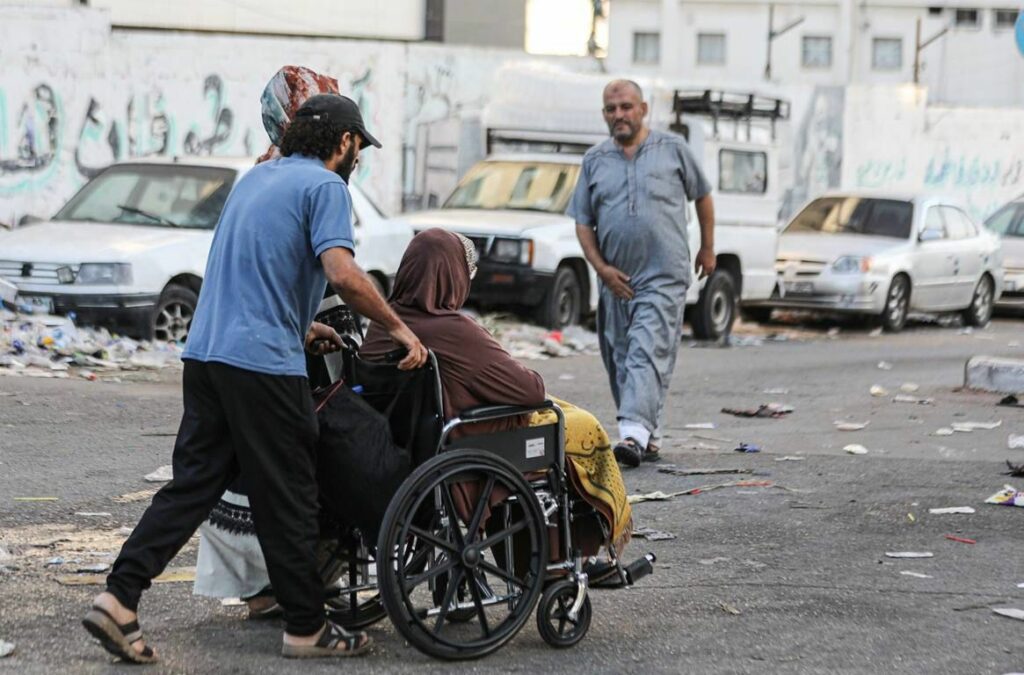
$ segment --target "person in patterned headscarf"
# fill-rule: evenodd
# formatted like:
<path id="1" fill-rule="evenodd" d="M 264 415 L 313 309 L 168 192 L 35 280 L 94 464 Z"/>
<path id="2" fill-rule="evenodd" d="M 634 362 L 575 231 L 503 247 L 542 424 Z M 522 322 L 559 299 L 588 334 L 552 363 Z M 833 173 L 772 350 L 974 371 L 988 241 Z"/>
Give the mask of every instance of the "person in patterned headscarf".
<path id="1" fill-rule="evenodd" d="M 340 94 L 337 80 L 302 66 L 284 66 L 270 79 L 261 96 L 261 115 L 264 127 L 272 144 L 265 153 L 258 158 L 257 163 L 281 157 L 279 146 L 287 128 L 299 107 L 314 95 L 330 93 Z"/>
<path id="2" fill-rule="evenodd" d="M 492 404 L 535 406 L 547 399 L 543 378 L 514 359 L 480 324 L 459 311 L 468 298 L 471 281 L 476 272 L 477 254 L 474 244 L 463 236 L 433 227 L 418 234 L 412 239 L 400 264 L 390 299 L 391 308 L 437 358 L 442 379 L 444 414 L 449 419 L 474 406 Z M 565 415 L 566 450 L 572 482 L 578 493 L 598 510 L 605 520 L 608 536 L 592 531 L 574 531 L 575 541 L 587 555 L 595 555 L 602 544 L 621 550 L 630 538 L 632 519 L 624 484 L 606 432 L 593 414 L 555 398 Z M 453 435 L 487 433 L 556 422 L 553 411 L 516 418 L 506 418 L 459 427 Z M 370 360 L 380 360 L 397 346 L 381 325 L 373 323 L 369 329 L 359 355 Z M 593 519 L 580 519 L 579 527 L 584 527 Z"/>

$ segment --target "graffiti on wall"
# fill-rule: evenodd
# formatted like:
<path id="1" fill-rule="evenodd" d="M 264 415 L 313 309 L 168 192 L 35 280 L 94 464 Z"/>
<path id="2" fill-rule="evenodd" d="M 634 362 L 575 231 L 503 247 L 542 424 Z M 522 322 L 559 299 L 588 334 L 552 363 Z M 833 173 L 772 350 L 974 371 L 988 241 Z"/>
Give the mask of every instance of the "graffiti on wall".
<path id="1" fill-rule="evenodd" d="M 794 184 L 784 197 L 779 214 L 784 218 L 790 215 L 811 197 L 840 185 L 841 177 L 843 142 L 843 117 L 845 90 L 841 87 L 816 87 L 812 96 L 806 113 L 795 137 L 794 148 Z"/>

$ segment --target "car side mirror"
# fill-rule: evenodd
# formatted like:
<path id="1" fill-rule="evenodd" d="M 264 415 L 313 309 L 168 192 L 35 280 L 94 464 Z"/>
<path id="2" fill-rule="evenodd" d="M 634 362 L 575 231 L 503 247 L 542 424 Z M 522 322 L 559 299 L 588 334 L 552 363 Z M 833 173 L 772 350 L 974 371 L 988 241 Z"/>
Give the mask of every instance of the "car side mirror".
<path id="1" fill-rule="evenodd" d="M 936 241 L 942 239 L 943 235 L 941 231 L 936 229 L 924 229 L 919 236 L 919 241 L 923 243 L 925 242 Z"/>

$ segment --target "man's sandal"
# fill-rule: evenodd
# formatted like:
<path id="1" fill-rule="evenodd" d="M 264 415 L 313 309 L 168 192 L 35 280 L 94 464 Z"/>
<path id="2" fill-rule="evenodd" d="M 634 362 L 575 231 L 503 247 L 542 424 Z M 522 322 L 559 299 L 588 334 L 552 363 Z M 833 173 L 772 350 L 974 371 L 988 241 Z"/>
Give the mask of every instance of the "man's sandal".
<path id="1" fill-rule="evenodd" d="M 118 624 L 111 614 L 102 608 L 94 605 L 82 621 L 83 625 L 90 634 L 99 641 L 102 647 L 111 654 L 128 662 L 143 664 L 155 663 L 158 659 L 152 649 L 147 645 L 140 651 L 135 650 L 133 645 L 143 639 L 143 635 L 137 619 L 124 624 Z"/>
<path id="2" fill-rule="evenodd" d="M 282 657 L 291 658 L 351 657 L 366 654 L 373 640 L 364 632 L 359 631 L 351 633 L 329 620 L 324 630 L 317 642 L 313 645 L 304 646 L 284 644 L 282 648 Z M 344 649 L 337 649 L 342 644 L 346 645 Z"/>
<path id="3" fill-rule="evenodd" d="M 636 440 L 630 437 L 627 437 L 614 447 L 613 454 L 618 462 L 632 468 L 638 467 L 641 463 L 644 450 L 637 442 Z"/>

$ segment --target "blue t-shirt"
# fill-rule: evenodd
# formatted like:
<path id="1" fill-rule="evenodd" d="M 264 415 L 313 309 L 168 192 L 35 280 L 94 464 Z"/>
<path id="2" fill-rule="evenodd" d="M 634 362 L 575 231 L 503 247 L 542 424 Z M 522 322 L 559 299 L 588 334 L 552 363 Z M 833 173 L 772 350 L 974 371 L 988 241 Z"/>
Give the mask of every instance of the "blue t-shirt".
<path id="1" fill-rule="evenodd" d="M 343 247 L 354 251 L 350 196 L 343 180 L 314 157 L 294 156 L 261 163 L 247 172 L 235 186 L 226 203 L 215 232 L 198 303 L 182 358 L 200 361 L 214 361 L 265 374 L 306 376 L 304 338 L 325 292 L 326 280 L 319 257 L 328 248 Z"/>

